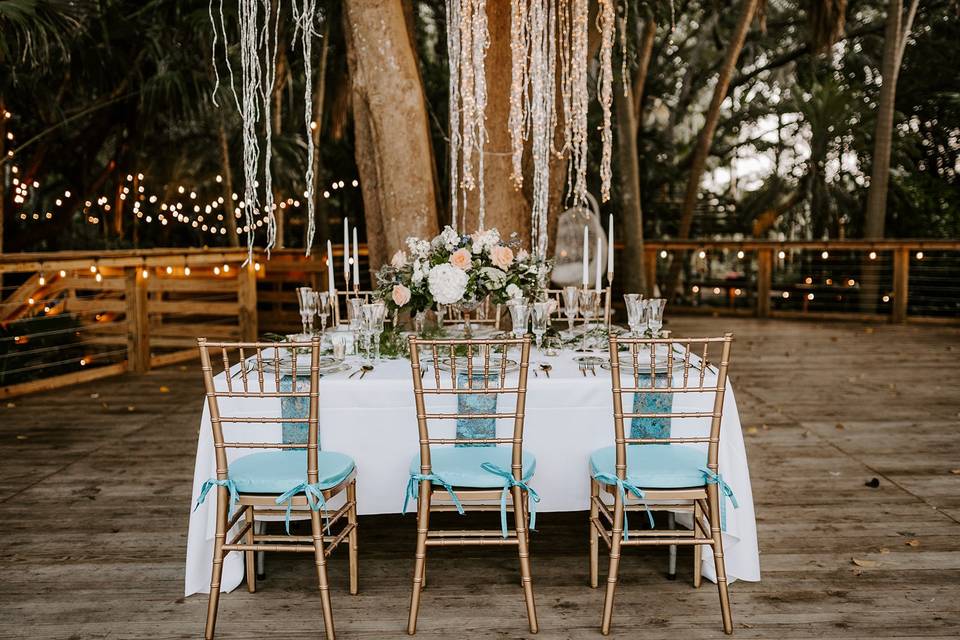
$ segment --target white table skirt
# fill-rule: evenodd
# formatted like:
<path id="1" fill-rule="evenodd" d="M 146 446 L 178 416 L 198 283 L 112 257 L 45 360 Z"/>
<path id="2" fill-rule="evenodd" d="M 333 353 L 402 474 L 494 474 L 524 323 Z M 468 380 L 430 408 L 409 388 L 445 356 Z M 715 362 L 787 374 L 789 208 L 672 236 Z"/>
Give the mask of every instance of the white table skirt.
<path id="1" fill-rule="evenodd" d="M 400 513 L 411 458 L 418 452 L 418 436 L 409 360 L 382 361 L 364 380 L 347 378 L 348 372 L 325 376 L 320 383 L 320 440 L 322 449 L 346 453 L 356 461 L 359 514 Z M 573 359 L 573 352 L 565 351 L 553 358 L 531 357 L 553 365 L 550 378 L 529 374 L 523 447 L 537 457 L 536 473 L 531 484 L 542 497 L 537 512 L 580 511 L 589 509 L 589 456 L 593 450 L 613 444 L 612 397 L 609 372 L 597 367 L 596 376 L 583 377 Z M 749 472 L 735 398 L 729 380 L 725 397 L 719 456 L 719 471 L 735 493 L 739 509 L 727 502 L 724 541 L 727 575 L 730 580 L 758 581 L 760 577 L 755 518 Z M 209 592 L 217 493 L 212 490 L 203 504 L 190 515 L 185 577 L 185 595 Z M 192 510 L 204 481 L 217 475 L 208 406 L 204 403 L 200 426 L 191 505 Z M 279 399 L 223 399 L 223 415 L 280 417 Z M 281 425 L 230 425 L 232 437 L 249 441 L 280 442 Z M 231 591 L 243 581 L 244 566 L 241 552 L 233 552 L 225 559 L 221 587 L 223 591 Z M 712 409 L 712 395 L 688 393 L 674 396 L 674 411 Z M 706 420 L 673 420 L 673 435 L 704 434 L 707 428 Z M 708 546 L 703 551 L 702 575 L 715 581 L 712 555 Z M 498 420 L 498 436 L 510 435 L 513 421 Z M 252 452 L 248 450 L 231 450 L 231 459 Z M 216 380 L 217 388 L 226 388 L 223 373 Z M 549 515 L 538 520 L 542 524 L 549 522 Z M 453 395 L 444 397 L 447 402 L 455 402 Z M 433 375 L 432 370 L 425 375 L 428 383 Z M 452 433 L 453 421 L 446 421 Z"/>

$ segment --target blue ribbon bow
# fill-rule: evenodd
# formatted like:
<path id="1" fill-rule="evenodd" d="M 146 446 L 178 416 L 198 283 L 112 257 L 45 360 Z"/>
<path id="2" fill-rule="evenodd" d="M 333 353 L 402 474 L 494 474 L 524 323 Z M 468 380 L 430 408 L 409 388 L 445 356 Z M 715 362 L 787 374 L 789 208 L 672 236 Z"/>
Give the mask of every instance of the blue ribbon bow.
<path id="1" fill-rule="evenodd" d="M 642 500 L 646 497 L 642 490 L 633 484 L 614 475 L 601 472 L 594 475 L 594 479 L 607 484 L 615 484 L 624 504 L 623 540 L 628 540 L 629 536 L 628 521 L 626 509 L 626 503 L 627 491 L 634 494 L 638 498 Z M 644 504 L 649 523 L 652 529 L 654 526 L 654 521 L 648 506 Z"/>
<path id="2" fill-rule="evenodd" d="M 540 500 L 538 493 L 524 481 L 517 481 L 511 472 L 505 470 L 489 462 L 485 462 L 480 465 L 483 470 L 501 477 L 504 479 L 504 483 L 501 495 L 501 506 L 500 504 L 502 537 L 507 539 L 508 535 L 507 532 L 506 501 L 509 490 L 515 486 L 527 491 L 533 502 L 530 505 L 530 526 L 531 530 L 536 530 L 536 505 Z"/>
<path id="3" fill-rule="evenodd" d="M 305 493 L 309 507 L 314 511 L 318 511 L 321 507 L 325 512 L 327 508 L 322 492 L 322 488 L 320 484 L 310 484 L 305 482 L 297 485 L 276 498 L 275 503 L 279 505 L 287 502 L 287 507 L 285 517 L 285 524 L 286 532 L 289 536 L 290 519 L 293 499 L 298 493 Z"/>
<path id="4" fill-rule="evenodd" d="M 228 478 L 223 480 L 211 478 L 202 483 L 200 494 L 194 508 L 194 512 L 204 502 L 210 490 L 215 486 L 222 486 L 228 489 L 230 496 L 230 500 L 228 513 L 232 513 L 235 506 L 239 499 L 239 492 L 233 480 Z"/>
<path id="5" fill-rule="evenodd" d="M 448 483 L 435 474 L 411 474 L 406 487 L 402 513 L 405 514 L 407 510 L 408 500 L 411 498 L 418 501 L 418 486 L 420 481 L 429 481 L 432 483 L 439 484 L 445 488 L 449 494 L 459 514 L 463 515 L 465 512 L 461 503 L 453 490 L 452 485 Z"/>
<path id="6" fill-rule="evenodd" d="M 699 470 L 704 476 L 704 480 L 706 484 L 717 484 L 722 496 L 720 502 L 721 530 L 726 531 L 726 502 L 725 498 L 729 499 L 735 509 L 740 507 L 732 489 L 722 478 L 722 476 L 707 468 L 700 468 Z"/>

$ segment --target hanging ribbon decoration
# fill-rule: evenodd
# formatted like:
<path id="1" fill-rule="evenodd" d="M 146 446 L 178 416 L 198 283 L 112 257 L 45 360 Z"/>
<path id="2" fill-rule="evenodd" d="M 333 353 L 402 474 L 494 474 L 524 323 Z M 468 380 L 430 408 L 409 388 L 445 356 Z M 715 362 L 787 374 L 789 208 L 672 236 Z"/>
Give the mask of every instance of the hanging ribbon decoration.
<path id="1" fill-rule="evenodd" d="M 610 198 L 610 186 L 612 174 L 611 168 L 612 150 L 612 133 L 611 110 L 613 94 L 613 80 L 612 57 L 615 35 L 616 8 L 613 0 L 599 0 L 598 28 L 600 32 L 600 70 L 597 89 L 598 97 L 601 106 L 603 120 L 601 136 L 602 142 L 602 148 L 600 168 L 601 184 L 601 200 L 606 203 Z"/>
<path id="2" fill-rule="evenodd" d="M 312 127 L 313 119 L 313 94 L 312 42 L 315 34 L 314 28 L 316 12 L 316 0 L 303 0 L 300 5 L 294 0 L 293 5 L 294 18 L 301 41 L 304 69 L 304 121 L 307 144 L 307 168 L 305 176 L 305 190 L 304 195 L 307 202 L 307 231 L 305 243 L 306 248 L 305 255 L 310 257 L 316 230 L 315 220 L 314 159 L 317 152 L 315 147 Z M 319 121 L 316 126 L 320 126 Z"/>

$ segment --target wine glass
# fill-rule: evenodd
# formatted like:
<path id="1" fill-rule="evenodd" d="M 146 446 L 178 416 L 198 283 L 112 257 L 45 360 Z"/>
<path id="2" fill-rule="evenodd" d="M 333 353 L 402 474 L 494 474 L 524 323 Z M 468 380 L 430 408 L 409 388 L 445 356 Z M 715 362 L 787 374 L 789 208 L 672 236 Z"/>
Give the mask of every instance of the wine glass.
<path id="1" fill-rule="evenodd" d="M 298 299 L 303 331 L 304 335 L 308 336 L 312 335 L 313 318 L 317 310 L 316 306 L 315 293 L 310 287 L 299 287 L 297 290 Z"/>
<path id="2" fill-rule="evenodd" d="M 537 349 L 541 350 L 542 340 L 550 324 L 550 314 L 552 307 L 551 301 L 543 301 L 541 302 L 534 302 L 532 306 L 532 329 L 535 336 Z"/>
<path id="3" fill-rule="evenodd" d="M 598 309 L 600 297 L 600 292 L 592 289 L 581 289 L 579 292 L 579 311 L 584 320 L 584 324 L 583 331 L 581 335 L 581 345 L 578 351 L 587 351 L 586 343 L 587 335 L 590 331 L 590 321 L 596 317 Z"/>
<path id="4" fill-rule="evenodd" d="M 654 337 L 658 337 L 663 323 L 663 316 L 666 300 L 662 298 L 655 298 L 648 301 L 647 310 L 647 324 Z"/>
<path id="5" fill-rule="evenodd" d="M 639 335 L 639 331 L 643 320 L 643 298 L 642 294 L 625 294 L 624 296 L 631 335 L 635 337 Z"/>
<path id="6" fill-rule="evenodd" d="M 526 333 L 527 325 L 529 319 L 530 307 L 528 303 L 524 298 L 510 300 L 507 304 L 510 313 L 512 324 L 512 333 L 515 338 L 519 338 Z"/>
<path id="7" fill-rule="evenodd" d="M 579 288 L 575 286 L 565 286 L 563 290 L 564 314 L 567 319 L 568 325 L 568 331 L 572 332 L 574 324 L 579 308 Z"/>
<path id="8" fill-rule="evenodd" d="M 378 362 L 380 359 L 380 339 L 384 326 L 386 307 L 383 302 L 373 302 L 375 303 L 363 304 L 361 308 L 361 318 L 362 316 L 361 328 L 367 361 L 371 360 L 370 353 L 371 341 L 373 345 L 373 359 Z"/>
<path id="9" fill-rule="evenodd" d="M 321 340 L 323 339 L 331 309 L 331 297 L 329 292 L 314 292 L 316 308 L 316 312 L 320 319 L 321 327 Z"/>

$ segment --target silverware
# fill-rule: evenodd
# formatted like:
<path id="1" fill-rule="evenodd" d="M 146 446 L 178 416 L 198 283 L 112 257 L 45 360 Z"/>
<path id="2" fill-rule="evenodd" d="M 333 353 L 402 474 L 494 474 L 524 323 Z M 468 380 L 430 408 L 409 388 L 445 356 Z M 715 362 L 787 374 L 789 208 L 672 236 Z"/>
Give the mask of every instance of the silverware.
<path id="1" fill-rule="evenodd" d="M 549 377 L 550 379 L 550 370 L 551 372 L 553 366 L 548 363 L 541 363 L 540 365 L 540 369 L 544 372 L 548 379 Z"/>
<path id="2" fill-rule="evenodd" d="M 423 379 L 425 375 L 428 368 L 428 366 L 423 366 L 425 367 L 421 368 L 420 374 L 420 378 Z"/>
<path id="3" fill-rule="evenodd" d="M 594 365 L 592 365 L 590 369 L 591 372 L 594 377 L 596 377 L 596 366 Z"/>
<path id="4" fill-rule="evenodd" d="M 365 364 L 361 366 L 361 370 L 360 368 L 361 373 L 360 378 L 362 380 L 366 374 L 374 370 L 374 366 Z"/>
<path id="5" fill-rule="evenodd" d="M 586 377 L 586 367 L 581 363 L 579 366 L 580 371 L 583 376 Z"/>
<path id="6" fill-rule="evenodd" d="M 354 376 L 362 371 L 362 368 L 353 372 L 348 376 L 346 377 L 349 379 L 354 377 Z"/>

